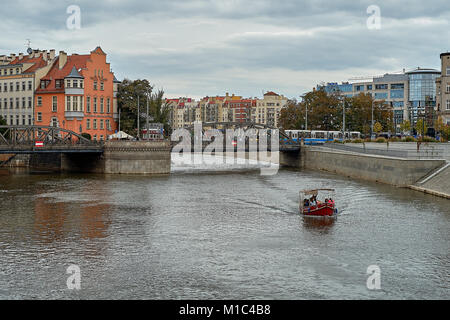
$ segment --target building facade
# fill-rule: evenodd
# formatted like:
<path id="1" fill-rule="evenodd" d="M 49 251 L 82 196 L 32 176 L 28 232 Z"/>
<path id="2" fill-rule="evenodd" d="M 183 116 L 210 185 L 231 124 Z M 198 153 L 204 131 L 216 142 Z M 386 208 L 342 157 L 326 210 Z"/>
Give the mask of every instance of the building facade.
<path id="1" fill-rule="evenodd" d="M 117 82 L 110 68 L 110 64 L 106 62 L 106 54 L 99 46 L 89 54 L 83 55 L 74 54 L 69 56 L 62 50 L 50 71 L 41 79 L 35 95 L 35 123 L 39 125 L 60 127 L 79 133 L 87 133 L 95 140 L 105 140 L 117 130 L 118 113 L 116 100 L 117 88 Z"/>
<path id="2" fill-rule="evenodd" d="M 441 72 L 440 76 L 436 80 L 436 107 L 437 115 L 441 117 L 445 125 L 450 125 L 450 52 L 440 54 L 441 64 Z"/>
<path id="3" fill-rule="evenodd" d="M 0 56 L 0 116 L 5 119 L 9 125 L 33 125 L 35 122 L 34 114 L 35 102 L 34 95 L 41 78 L 46 75 L 53 65 L 55 61 L 55 50 L 46 51 L 34 50 L 28 55 L 21 53 L 17 56 L 13 54 L 9 56 Z"/>
<path id="4" fill-rule="evenodd" d="M 401 123 L 406 120 L 410 121 L 413 127 L 420 117 L 424 117 L 425 111 L 434 109 L 436 105 L 436 79 L 439 74 L 438 70 L 417 68 L 411 71 L 398 74 L 388 74 L 378 77 L 373 77 L 372 81 L 358 82 L 351 83 L 347 82 L 343 82 L 342 84 L 332 83 L 317 86 L 318 89 L 322 88 L 329 93 L 338 92 L 347 97 L 352 97 L 359 94 L 369 94 L 378 102 L 384 101 L 388 107 L 391 107 L 394 113 L 394 126 L 399 133 Z"/>

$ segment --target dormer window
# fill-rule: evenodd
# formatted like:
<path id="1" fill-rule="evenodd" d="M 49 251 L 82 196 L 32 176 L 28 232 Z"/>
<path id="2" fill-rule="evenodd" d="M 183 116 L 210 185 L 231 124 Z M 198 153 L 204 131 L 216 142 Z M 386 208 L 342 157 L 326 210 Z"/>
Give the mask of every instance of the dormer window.
<path id="1" fill-rule="evenodd" d="M 55 88 L 57 89 L 61 89 L 63 86 L 63 80 L 59 79 L 55 80 Z"/>
<path id="2" fill-rule="evenodd" d="M 78 88 L 78 80 L 74 80 L 76 79 L 72 80 L 72 87 L 74 88 Z"/>

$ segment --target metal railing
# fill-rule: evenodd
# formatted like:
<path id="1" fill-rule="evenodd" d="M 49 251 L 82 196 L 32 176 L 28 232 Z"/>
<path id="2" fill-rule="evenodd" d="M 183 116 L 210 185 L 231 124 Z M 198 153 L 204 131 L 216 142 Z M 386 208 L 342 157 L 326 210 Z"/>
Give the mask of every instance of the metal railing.
<path id="1" fill-rule="evenodd" d="M 437 149 L 434 147 L 423 147 L 418 150 L 410 150 L 388 149 L 390 148 L 384 149 L 370 148 L 362 146 L 360 147 L 354 146 L 350 146 L 345 144 L 327 143 L 323 145 L 323 147 L 335 150 L 352 152 L 357 153 L 372 155 L 376 155 L 408 159 L 442 159 L 444 158 L 442 149 Z"/>

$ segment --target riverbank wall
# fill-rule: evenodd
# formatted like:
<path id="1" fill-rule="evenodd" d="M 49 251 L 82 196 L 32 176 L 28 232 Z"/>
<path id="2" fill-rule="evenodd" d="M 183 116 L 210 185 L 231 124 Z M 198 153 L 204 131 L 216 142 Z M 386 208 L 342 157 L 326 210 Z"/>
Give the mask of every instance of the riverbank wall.
<path id="1" fill-rule="evenodd" d="M 297 156 L 293 155 L 282 155 L 279 162 L 283 165 L 313 170 L 327 171 L 352 178 L 384 183 L 401 187 L 409 187 L 438 168 L 445 164 L 445 160 L 428 160 L 406 159 L 375 155 L 359 154 L 346 152 L 332 151 L 321 148 L 306 146 L 302 146 L 301 152 Z"/>

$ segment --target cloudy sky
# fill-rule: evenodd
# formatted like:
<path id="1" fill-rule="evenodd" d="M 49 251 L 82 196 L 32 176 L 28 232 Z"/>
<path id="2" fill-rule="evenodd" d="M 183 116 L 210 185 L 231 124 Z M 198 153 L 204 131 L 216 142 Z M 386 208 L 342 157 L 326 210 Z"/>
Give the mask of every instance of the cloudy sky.
<path id="1" fill-rule="evenodd" d="M 31 39 L 32 48 L 64 50 L 69 53 L 87 53 L 100 45 L 107 54 L 117 78 L 148 78 L 156 87 L 165 89 L 166 97 L 190 96 L 195 98 L 228 92 L 246 96 L 261 96 L 263 91 L 272 90 L 290 97 L 297 97 L 321 82 L 341 82 L 353 77 L 376 75 L 419 67 L 439 68 L 439 54 L 450 50 L 450 7 L 447 0 L 386 0 L 382 1 L 366 0 L 206 0 L 126 1 L 118 0 L 90 1 L 2 0 L 0 26 L 2 33 L 0 37 L 0 54 L 25 52 L 26 39 Z M 80 8 L 80 29 L 69 29 L 67 8 L 73 4 Z M 380 28 L 374 29 L 374 11 L 367 12 L 368 7 L 374 5 L 380 8 Z"/>

